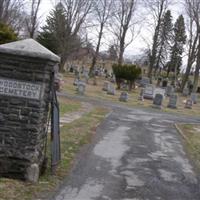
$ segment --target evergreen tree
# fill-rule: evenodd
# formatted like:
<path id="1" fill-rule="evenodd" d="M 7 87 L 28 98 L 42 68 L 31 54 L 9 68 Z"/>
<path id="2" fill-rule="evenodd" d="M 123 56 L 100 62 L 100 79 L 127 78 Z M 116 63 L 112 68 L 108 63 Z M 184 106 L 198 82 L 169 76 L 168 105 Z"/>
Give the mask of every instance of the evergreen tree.
<path id="1" fill-rule="evenodd" d="M 63 6 L 60 2 L 55 8 L 55 9 L 51 11 L 49 16 L 47 17 L 46 21 L 46 25 L 42 27 L 42 31 L 39 34 L 37 39 L 38 41 L 39 42 L 47 48 L 57 54 L 61 55 L 65 45 L 66 41 L 66 29 L 65 14 Z"/>
<path id="2" fill-rule="evenodd" d="M 171 50 L 171 56 L 170 60 L 168 64 L 167 75 L 168 73 L 168 76 L 171 71 L 174 72 L 174 76 L 176 77 L 179 74 L 182 63 L 182 56 L 184 49 L 184 45 L 186 42 L 186 35 L 185 24 L 184 19 L 182 15 L 180 15 L 175 23 L 173 31 L 174 33 L 173 40 L 173 44 Z"/>
<path id="3" fill-rule="evenodd" d="M 16 41 L 17 39 L 17 34 L 7 25 L 3 23 L 0 23 L 0 44 L 8 43 L 9 42 Z"/>
<path id="4" fill-rule="evenodd" d="M 161 25 L 161 29 L 159 35 L 159 43 L 158 52 L 155 69 L 155 74 L 157 70 L 163 68 L 163 66 L 165 66 L 167 58 L 168 58 L 168 54 L 170 49 L 170 44 L 172 37 L 173 26 L 172 21 L 171 11 L 169 9 L 165 14 L 162 20 Z"/>
<path id="5" fill-rule="evenodd" d="M 42 27 L 42 31 L 39 34 L 37 38 L 38 42 L 39 42 L 47 48 L 60 56 L 61 58 L 60 70 L 62 71 L 67 58 L 73 50 L 80 46 L 81 44 L 80 38 L 75 34 L 72 34 L 71 29 L 71 28 L 68 24 L 67 18 L 66 15 L 66 11 L 61 2 L 55 7 L 55 9 L 51 11 L 49 16 L 48 16 L 46 21 L 46 25 Z"/>

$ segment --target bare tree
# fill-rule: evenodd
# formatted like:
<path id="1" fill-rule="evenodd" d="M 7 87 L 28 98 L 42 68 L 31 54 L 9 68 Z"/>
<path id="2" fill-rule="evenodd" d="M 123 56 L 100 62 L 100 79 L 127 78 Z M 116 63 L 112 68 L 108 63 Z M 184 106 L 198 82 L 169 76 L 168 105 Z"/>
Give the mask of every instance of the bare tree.
<path id="1" fill-rule="evenodd" d="M 35 34 L 38 29 L 38 23 L 39 25 L 38 18 L 38 14 L 40 6 L 42 0 L 31 0 L 30 5 L 31 9 L 30 7 L 30 14 L 28 14 L 25 20 L 26 24 L 26 28 L 28 32 L 28 34 L 30 38 L 34 38 Z"/>
<path id="2" fill-rule="evenodd" d="M 188 38 L 189 36 L 188 43 L 188 53 L 187 65 L 185 73 L 183 76 L 181 87 L 182 92 L 185 86 L 188 80 L 191 70 L 191 69 L 193 65 L 196 60 L 197 56 L 197 50 L 198 38 L 198 34 L 196 25 L 195 20 L 193 16 L 193 10 L 192 6 L 191 1 L 187 0 L 185 0 L 185 7 L 187 15 L 189 20 L 188 27 Z"/>
<path id="3" fill-rule="evenodd" d="M 111 11 L 113 7 L 113 0 L 98 0 L 96 1 L 95 1 L 93 6 L 94 8 L 94 13 L 93 13 L 95 17 L 95 22 L 99 25 L 97 25 L 99 30 L 98 33 L 98 41 L 96 46 L 95 53 L 92 60 L 92 64 L 90 69 L 90 73 L 91 75 L 93 71 L 96 64 L 97 59 L 99 52 L 100 47 L 103 34 L 103 33 L 105 26 L 109 19 L 111 15 Z"/>
<path id="4" fill-rule="evenodd" d="M 24 24 L 23 9 L 23 5 L 24 7 L 25 0 L 0 0 L 0 22 L 4 23 L 10 26 L 17 32 L 19 32 L 19 31 Z"/>
<path id="5" fill-rule="evenodd" d="M 119 50 L 118 63 L 121 64 L 123 63 L 123 55 L 126 47 L 132 42 L 135 35 L 135 33 L 134 29 L 137 22 L 138 21 L 134 20 L 134 15 L 136 11 L 137 0 L 117 0 L 119 1 L 115 1 L 115 3 L 113 7 L 114 10 L 113 17 L 111 24 L 110 24 L 112 31 L 117 39 L 118 41 Z M 128 42 L 126 42 L 126 38 L 128 31 L 131 33 L 130 41 Z"/>
<path id="6" fill-rule="evenodd" d="M 93 1 L 91 0 L 61 0 L 61 2 L 64 6 L 66 13 L 67 24 L 69 31 L 71 35 L 77 35 L 81 27 L 84 23 L 87 17 L 91 10 Z"/>
<path id="7" fill-rule="evenodd" d="M 193 88 L 193 92 L 196 92 L 198 85 L 199 78 L 200 62 L 200 1 L 198 0 L 185 0 L 186 5 L 187 5 L 189 9 L 190 7 L 191 12 L 191 16 L 194 20 L 196 25 L 196 31 L 198 43 L 197 50 L 197 54 L 196 67 L 194 77 Z"/>
<path id="8" fill-rule="evenodd" d="M 152 16 L 153 16 L 154 20 L 154 30 L 152 46 L 151 51 L 149 63 L 148 77 L 152 80 L 152 73 L 154 66 L 155 68 L 156 63 L 158 50 L 159 42 L 159 36 L 161 28 L 162 22 L 162 20 L 166 11 L 168 8 L 169 4 L 169 0 L 144 0 L 144 3 L 145 7 Z"/>

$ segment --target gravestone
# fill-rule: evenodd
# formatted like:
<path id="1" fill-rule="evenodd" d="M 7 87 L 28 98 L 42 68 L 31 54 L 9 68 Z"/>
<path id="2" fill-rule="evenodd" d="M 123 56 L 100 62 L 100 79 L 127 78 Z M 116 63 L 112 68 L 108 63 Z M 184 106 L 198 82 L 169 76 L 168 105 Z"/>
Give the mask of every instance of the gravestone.
<path id="1" fill-rule="evenodd" d="M 156 94 L 160 94 L 164 97 L 162 98 L 165 98 L 165 89 L 159 88 L 155 88 L 154 92 L 154 96 L 155 98 Z"/>
<path id="2" fill-rule="evenodd" d="M 144 96 L 143 98 L 144 94 L 144 88 L 142 88 L 140 92 L 140 94 L 138 98 L 138 100 L 143 101 L 144 101 Z"/>
<path id="3" fill-rule="evenodd" d="M 161 109 L 162 106 L 163 96 L 162 94 L 156 94 L 154 99 L 153 102 L 153 107 L 156 108 Z"/>
<path id="4" fill-rule="evenodd" d="M 191 99 L 187 99 L 186 103 L 185 104 L 185 108 L 190 109 L 192 109 L 193 101 Z"/>
<path id="5" fill-rule="evenodd" d="M 88 70 L 85 70 L 84 68 L 83 73 L 83 78 L 84 78 L 86 83 L 88 83 L 89 78 L 89 74 Z"/>
<path id="6" fill-rule="evenodd" d="M 154 97 L 154 89 L 155 89 L 154 85 L 146 85 L 146 86 L 144 90 L 144 94 L 143 95 L 144 99 L 153 99 Z"/>
<path id="7" fill-rule="evenodd" d="M 150 79 L 147 77 L 142 77 L 141 81 L 140 82 L 140 87 L 147 87 L 145 86 L 150 84 Z"/>
<path id="8" fill-rule="evenodd" d="M 107 81 L 106 80 L 103 84 L 103 88 L 102 89 L 103 91 L 107 91 L 108 89 L 108 87 L 110 83 Z"/>
<path id="9" fill-rule="evenodd" d="M 183 96 L 187 97 L 189 94 L 189 90 L 186 86 L 183 90 L 182 95 L 183 93 Z"/>
<path id="10" fill-rule="evenodd" d="M 197 93 L 200 93 L 200 87 L 197 87 Z"/>
<path id="11" fill-rule="evenodd" d="M 168 83 L 168 81 L 167 80 L 163 80 L 162 82 L 162 86 L 163 88 L 167 87 Z"/>
<path id="12" fill-rule="evenodd" d="M 191 99 L 193 102 L 193 104 L 197 104 L 197 98 L 198 98 L 196 93 L 191 93 Z"/>
<path id="13" fill-rule="evenodd" d="M 78 89 L 77 87 L 78 94 L 83 95 L 85 94 L 86 83 L 82 81 L 79 81 L 78 84 Z"/>
<path id="14" fill-rule="evenodd" d="M 69 70 L 70 73 L 73 73 L 74 71 L 73 67 L 71 66 Z"/>
<path id="15" fill-rule="evenodd" d="M 119 101 L 127 102 L 128 100 L 128 93 L 123 91 L 123 93 L 122 91 L 119 99 Z"/>
<path id="16" fill-rule="evenodd" d="M 33 182 L 37 182 L 42 167 L 46 160 L 45 151 L 45 146 L 47 135 L 48 114 L 52 96 L 50 92 L 54 86 L 54 79 L 55 65 L 60 62 L 60 58 L 32 39 L 28 39 L 1 45 L 0 46 L 0 121 L 0 175 L 3 176 L 24 179 Z"/>
<path id="17" fill-rule="evenodd" d="M 168 106 L 166 107 L 176 109 L 177 107 L 177 102 L 178 96 L 175 94 L 171 94 L 169 100 Z"/>
<path id="18" fill-rule="evenodd" d="M 116 77 L 114 75 L 112 76 L 110 81 L 112 82 L 110 83 L 116 83 Z"/>
<path id="19" fill-rule="evenodd" d="M 160 76 L 157 81 L 157 82 L 156 86 L 159 87 L 160 87 L 160 86 L 162 79 Z"/>
<path id="20" fill-rule="evenodd" d="M 107 94 L 110 95 L 115 95 L 115 88 L 113 84 L 109 83 L 108 85 Z"/>
<path id="21" fill-rule="evenodd" d="M 167 86 L 166 89 L 166 94 L 168 97 L 172 95 L 170 94 L 173 94 L 175 90 L 174 91 L 174 87 L 170 85 L 171 86 Z"/>
<path id="22" fill-rule="evenodd" d="M 79 80 L 76 76 L 73 83 L 74 86 L 77 86 L 79 82 Z"/>

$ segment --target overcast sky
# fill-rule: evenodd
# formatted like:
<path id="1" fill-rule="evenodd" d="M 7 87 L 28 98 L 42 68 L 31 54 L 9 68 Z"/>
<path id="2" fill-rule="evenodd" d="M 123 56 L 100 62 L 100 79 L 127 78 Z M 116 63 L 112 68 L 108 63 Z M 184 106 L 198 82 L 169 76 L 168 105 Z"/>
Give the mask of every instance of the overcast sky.
<path id="1" fill-rule="evenodd" d="M 131 45 L 128 46 L 125 52 L 126 55 L 136 55 L 141 53 L 143 49 L 147 47 L 147 43 L 150 43 L 152 39 L 152 33 L 150 30 L 151 28 L 146 24 L 145 23 L 145 19 L 143 23 L 142 22 L 142 27 L 138 27 L 137 30 L 140 30 L 139 34 L 134 40 Z M 40 12 L 41 20 L 41 24 L 44 24 L 45 22 L 46 17 L 49 13 L 49 12 L 53 7 L 53 0 L 42 0 Z M 180 3 L 176 3 L 176 4 L 170 7 L 171 13 L 172 11 L 173 20 L 175 21 L 179 14 L 184 14 L 184 9 L 182 4 Z M 94 32 L 90 34 L 89 36 L 94 42 L 95 38 L 95 31 L 91 31 Z M 107 43 L 104 39 L 104 44 L 101 50 L 104 50 L 108 48 L 109 47 L 105 44 Z M 113 39 L 109 37 L 109 33 L 107 33 L 106 38 Z M 144 40 L 145 37 L 145 42 Z"/>

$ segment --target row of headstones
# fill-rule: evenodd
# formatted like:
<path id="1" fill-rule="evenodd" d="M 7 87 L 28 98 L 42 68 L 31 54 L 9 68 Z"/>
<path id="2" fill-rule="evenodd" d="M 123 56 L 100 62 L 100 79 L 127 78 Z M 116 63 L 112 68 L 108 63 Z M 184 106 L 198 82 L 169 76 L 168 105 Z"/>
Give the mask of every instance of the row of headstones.
<path id="1" fill-rule="evenodd" d="M 161 108 L 162 106 L 163 99 L 165 98 L 165 90 L 160 88 L 156 88 L 152 85 L 148 85 L 143 89 L 141 89 L 140 95 L 138 99 L 143 101 L 145 97 L 145 99 L 152 99 L 153 101 L 153 106 L 156 108 Z M 114 85 L 109 82 L 104 82 L 103 88 L 102 89 L 107 92 L 108 95 L 115 95 L 115 89 Z M 169 101 L 168 106 L 170 108 L 177 108 L 177 103 L 178 97 L 176 94 L 172 93 L 171 93 L 169 97 Z M 191 98 L 187 100 L 185 104 L 185 108 L 192 108 L 193 103 L 196 104 L 197 102 L 197 95 L 195 94 L 191 94 Z M 86 86 L 86 83 L 81 81 L 79 81 L 77 85 L 78 86 L 77 89 L 78 94 L 83 95 L 84 95 Z M 120 101 L 127 102 L 128 100 L 128 93 L 123 91 L 120 96 L 119 99 Z"/>
<path id="2" fill-rule="evenodd" d="M 161 88 L 156 88 L 152 85 L 146 85 L 146 87 L 145 88 L 141 90 L 140 96 L 140 100 L 143 100 L 144 98 L 148 99 L 152 99 L 154 107 L 159 108 L 163 107 L 162 106 L 163 99 L 165 98 L 165 94 L 167 96 L 169 96 L 169 100 L 168 107 L 171 108 L 177 108 L 177 104 L 178 96 L 174 93 L 174 89 L 169 87 L 169 89 L 167 86 L 166 90 L 165 90 Z M 193 104 L 196 104 L 197 102 L 197 95 L 196 93 L 192 93 L 190 97 L 190 99 L 187 99 L 185 104 L 185 108 L 187 108 L 191 109 Z"/>
<path id="3" fill-rule="evenodd" d="M 173 92 L 174 94 L 175 88 L 173 86 L 169 85 L 168 84 L 167 86 L 168 82 L 167 80 L 163 80 L 163 82 L 162 87 L 165 88 L 166 88 L 166 92 L 167 96 L 170 96 Z M 150 85 L 150 79 L 147 77 L 142 77 L 141 81 L 140 82 L 140 86 L 143 87 L 147 87 L 145 86 Z M 189 88 L 187 87 L 186 86 L 183 90 L 182 94 L 184 95 L 182 96 L 189 96 L 187 95 L 191 94 L 191 92 Z"/>
<path id="4" fill-rule="evenodd" d="M 107 92 L 108 95 L 115 95 L 115 86 L 111 83 L 107 81 L 105 81 L 103 85 L 103 86 L 102 90 Z M 129 97 L 128 92 L 123 91 L 122 93 L 121 91 L 121 94 L 119 98 L 119 101 L 127 102 L 128 100 L 128 95 Z"/>

